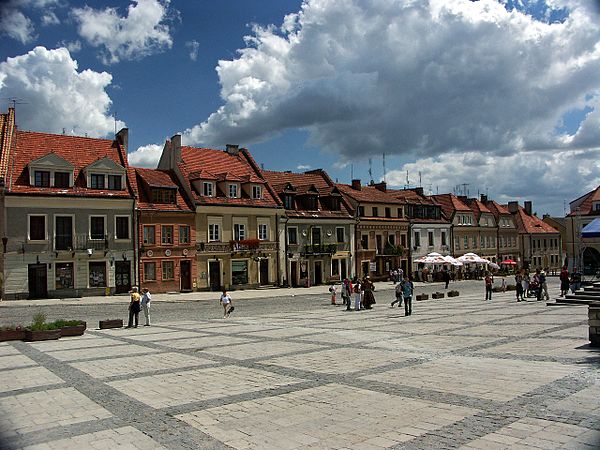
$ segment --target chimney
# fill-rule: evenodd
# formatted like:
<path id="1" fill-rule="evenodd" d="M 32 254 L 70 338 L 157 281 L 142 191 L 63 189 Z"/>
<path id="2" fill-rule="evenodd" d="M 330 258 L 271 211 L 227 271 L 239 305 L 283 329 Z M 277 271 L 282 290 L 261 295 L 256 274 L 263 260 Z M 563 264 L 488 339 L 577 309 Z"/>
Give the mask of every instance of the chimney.
<path id="1" fill-rule="evenodd" d="M 551 217 L 550 214 L 546 213 L 544 213 L 542 219 L 544 219 L 542 220 L 547 219 Z"/>
<path id="2" fill-rule="evenodd" d="M 180 134 L 176 134 L 171 137 L 171 150 L 174 164 L 171 167 L 171 168 L 176 164 L 180 163 L 182 160 L 181 150 L 182 144 L 182 137 Z"/>
<path id="3" fill-rule="evenodd" d="M 421 196 L 425 195 L 424 194 L 424 190 L 423 187 L 416 187 L 413 189 L 415 193 Z"/>
<path id="4" fill-rule="evenodd" d="M 484 194 L 481 194 L 480 197 L 480 201 L 485 204 L 488 202 L 488 196 Z"/>
<path id="5" fill-rule="evenodd" d="M 513 214 L 518 212 L 518 202 L 516 201 L 509 201 L 507 207 L 509 211 L 509 212 Z"/>
<path id="6" fill-rule="evenodd" d="M 126 155 L 128 152 L 128 128 L 122 128 L 116 135 L 116 139 L 119 144 L 124 148 Z"/>
<path id="7" fill-rule="evenodd" d="M 386 192 L 387 190 L 387 186 L 385 181 L 382 181 L 382 182 L 374 184 L 374 187 L 382 192 Z"/>
<path id="8" fill-rule="evenodd" d="M 465 203 L 467 203 L 468 199 L 467 196 L 461 195 L 460 196 L 459 194 L 458 199 Z"/>
<path id="9" fill-rule="evenodd" d="M 353 179 L 351 184 L 352 188 L 352 189 L 357 190 L 361 190 L 361 180 L 359 179 Z"/>
<path id="10" fill-rule="evenodd" d="M 526 213 L 530 216 L 532 215 L 532 202 L 530 201 L 525 201 L 524 204 L 524 208 Z"/>
<path id="11" fill-rule="evenodd" d="M 226 144 L 226 151 L 229 155 L 234 156 L 238 156 L 239 152 L 239 145 L 235 144 Z"/>

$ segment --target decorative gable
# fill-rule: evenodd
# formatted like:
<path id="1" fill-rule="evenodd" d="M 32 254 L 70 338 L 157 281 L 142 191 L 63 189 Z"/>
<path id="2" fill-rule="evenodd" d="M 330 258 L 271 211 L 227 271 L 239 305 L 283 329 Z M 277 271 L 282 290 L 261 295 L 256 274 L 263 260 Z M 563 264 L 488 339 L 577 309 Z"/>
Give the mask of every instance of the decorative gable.
<path id="1" fill-rule="evenodd" d="M 91 171 L 116 174 L 125 174 L 126 171 L 124 167 L 118 164 L 110 158 L 104 157 L 88 165 L 84 170 L 87 174 Z"/>
<path id="2" fill-rule="evenodd" d="M 51 152 L 46 155 L 30 162 L 29 165 L 31 167 L 49 169 L 57 169 L 74 170 L 74 165 L 60 156 L 53 152 Z"/>
<path id="3" fill-rule="evenodd" d="M 29 173 L 29 185 L 39 187 L 52 187 L 69 188 L 73 186 L 74 181 L 73 177 L 74 165 L 68 161 L 53 152 L 31 161 L 28 165 Z"/>

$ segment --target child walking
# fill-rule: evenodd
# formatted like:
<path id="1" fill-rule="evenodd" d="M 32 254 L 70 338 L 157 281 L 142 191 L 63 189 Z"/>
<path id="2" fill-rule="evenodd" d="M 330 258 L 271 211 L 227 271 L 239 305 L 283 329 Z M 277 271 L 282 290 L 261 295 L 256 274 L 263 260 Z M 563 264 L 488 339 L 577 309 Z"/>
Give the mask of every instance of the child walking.
<path id="1" fill-rule="evenodd" d="M 224 289 L 220 298 L 220 302 L 223 306 L 224 310 L 224 316 L 223 318 L 225 319 L 229 317 L 230 313 L 234 309 L 231 298 L 228 294 L 226 290 Z"/>

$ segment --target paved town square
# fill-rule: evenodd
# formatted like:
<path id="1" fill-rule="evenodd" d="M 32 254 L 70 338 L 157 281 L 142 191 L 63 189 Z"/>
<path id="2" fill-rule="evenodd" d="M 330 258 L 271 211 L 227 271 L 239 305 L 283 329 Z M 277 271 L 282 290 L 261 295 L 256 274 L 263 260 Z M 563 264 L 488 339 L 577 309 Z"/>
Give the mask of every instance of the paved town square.
<path id="1" fill-rule="evenodd" d="M 0 405 L 3 448 L 50 449 L 88 448 L 191 449 L 205 448 L 268 449 L 350 448 L 355 449 L 405 448 L 410 449 L 458 448 L 469 449 L 537 448 L 596 449 L 600 441 L 600 353 L 587 345 L 587 307 L 549 307 L 541 301 L 514 302 L 514 293 L 495 293 L 492 302 L 484 302 L 480 282 L 464 282 L 451 285 L 461 291 L 461 297 L 415 302 L 413 316 L 405 317 L 403 308 L 391 308 L 391 282 L 377 291 L 377 304 L 372 311 L 346 312 L 343 306 L 330 306 L 323 286 L 321 295 L 296 296 L 295 307 L 278 308 L 279 297 L 270 298 L 273 308 L 254 307 L 251 300 L 236 301 L 236 310 L 229 319 L 216 318 L 220 308 L 215 301 L 202 304 L 213 312 L 205 318 L 186 316 L 163 321 L 157 312 L 154 326 L 134 329 L 98 330 L 90 321 L 85 336 L 35 343 L 11 342 L 0 344 Z M 0 310 L 9 314 L 14 307 L 4 304 Z M 416 289 L 420 291 L 440 289 L 439 285 Z M 156 302 L 157 311 L 167 303 Z"/>

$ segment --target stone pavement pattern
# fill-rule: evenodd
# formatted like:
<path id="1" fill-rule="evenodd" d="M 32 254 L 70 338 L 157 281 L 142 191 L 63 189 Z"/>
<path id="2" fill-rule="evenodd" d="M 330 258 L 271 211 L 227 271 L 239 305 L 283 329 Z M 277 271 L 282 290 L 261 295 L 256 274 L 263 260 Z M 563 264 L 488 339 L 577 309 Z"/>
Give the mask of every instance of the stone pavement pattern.
<path id="1" fill-rule="evenodd" d="M 484 302 L 479 294 L 415 303 L 413 316 L 404 318 L 403 309 L 389 307 L 385 294 L 380 293 L 374 311 L 344 312 L 342 307 L 320 306 L 304 311 L 263 313 L 250 316 L 238 311 L 229 320 L 179 320 L 136 329 L 90 330 L 82 337 L 34 343 L 14 342 L 0 344 L 0 432 L 3 437 L 2 448 L 53 449 L 85 448 L 178 449 L 215 448 L 303 449 L 324 448 L 378 449 L 387 448 L 427 449 L 442 448 L 480 449 L 531 448 L 598 449 L 600 438 L 600 353 L 587 346 L 587 309 L 574 307 L 548 308 L 541 302 L 515 303 L 511 294 L 495 294 L 493 302 Z"/>

